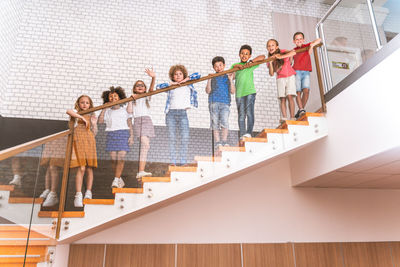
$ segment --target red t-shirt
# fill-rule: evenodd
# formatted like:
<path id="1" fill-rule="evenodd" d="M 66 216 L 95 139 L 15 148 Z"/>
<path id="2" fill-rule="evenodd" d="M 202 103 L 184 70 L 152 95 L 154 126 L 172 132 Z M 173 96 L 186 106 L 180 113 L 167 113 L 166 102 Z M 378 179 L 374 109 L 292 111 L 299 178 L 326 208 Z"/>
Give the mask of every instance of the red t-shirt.
<path id="1" fill-rule="evenodd" d="M 308 51 L 304 51 L 306 52 L 299 53 L 293 56 L 294 61 L 293 68 L 294 70 L 309 71 L 311 72 L 312 70 L 311 59 Z M 309 47 L 311 43 L 306 43 L 308 44 L 304 44 L 300 47 L 295 47 L 294 50 L 301 49 L 299 48 Z"/>

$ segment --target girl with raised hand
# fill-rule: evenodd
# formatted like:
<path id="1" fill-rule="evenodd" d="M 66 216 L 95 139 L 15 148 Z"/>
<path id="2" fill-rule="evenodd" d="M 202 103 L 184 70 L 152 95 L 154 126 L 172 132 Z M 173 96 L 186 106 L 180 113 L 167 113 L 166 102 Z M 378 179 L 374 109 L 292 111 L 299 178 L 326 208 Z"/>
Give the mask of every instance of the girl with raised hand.
<path id="1" fill-rule="evenodd" d="M 137 80 L 134 85 L 132 90 L 133 92 L 132 98 L 135 99 L 133 102 L 133 127 L 131 131 L 131 137 L 133 133 L 134 137 L 140 138 L 140 148 L 139 169 L 136 177 L 139 181 L 143 176 L 150 176 L 153 174 L 150 172 L 146 172 L 145 168 L 147 157 L 148 152 L 150 147 L 150 138 L 155 137 L 155 132 L 150 113 L 150 104 L 151 96 L 142 98 L 136 100 L 136 98 L 139 95 L 147 92 L 147 88 L 145 84 L 142 80 Z M 152 78 L 149 90 L 149 92 L 154 91 L 155 79 L 156 76 L 153 69 L 145 69 L 146 74 Z M 130 141 L 133 143 L 133 140 Z"/>

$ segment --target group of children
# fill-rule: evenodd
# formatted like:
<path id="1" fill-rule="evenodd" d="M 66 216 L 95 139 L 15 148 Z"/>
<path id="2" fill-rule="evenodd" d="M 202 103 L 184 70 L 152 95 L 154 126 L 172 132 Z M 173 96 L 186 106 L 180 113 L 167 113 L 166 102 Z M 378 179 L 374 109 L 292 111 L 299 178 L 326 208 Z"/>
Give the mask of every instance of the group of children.
<path id="1" fill-rule="evenodd" d="M 71 168 L 77 167 L 76 180 L 76 192 L 74 203 L 75 207 L 83 207 L 83 198 L 92 199 L 93 168 L 97 168 L 97 161 L 95 135 L 97 131 L 97 123 L 105 123 L 107 136 L 106 141 L 106 151 L 110 153 L 112 169 L 114 173 L 112 187 L 122 188 L 125 184 L 121 176 L 124 166 L 124 159 L 134 141 L 134 137 L 140 138 L 140 153 L 138 179 L 152 174 L 145 171 L 147 154 L 150 147 L 150 139 L 155 136 L 154 129 L 150 114 L 150 97 L 141 98 L 136 100 L 137 96 L 148 91 L 143 80 L 137 80 L 132 89 L 132 101 L 122 105 L 115 105 L 110 108 L 103 109 L 97 119 L 94 113 L 84 115 L 80 115 L 79 111 L 85 111 L 93 107 L 93 102 L 89 96 L 83 95 L 78 98 L 75 104 L 75 111 L 69 109 L 66 114 L 78 119 L 74 134 Z M 205 90 L 208 95 L 210 118 L 210 126 L 213 131 L 214 139 L 217 147 L 228 145 L 227 139 L 228 135 L 231 94 L 236 94 L 236 102 L 238 114 L 239 135 L 241 139 L 252 135 L 255 117 L 254 110 L 256 95 L 253 72 L 260 65 L 248 66 L 253 62 L 265 59 L 266 55 L 261 55 L 251 60 L 252 48 L 248 45 L 243 45 L 239 51 L 240 62 L 234 64 L 230 67 L 238 71 L 209 79 Z M 304 44 L 304 33 L 296 32 L 292 38 L 296 46 L 292 51 L 281 50 L 277 41 L 271 38 L 267 43 L 268 57 L 275 59 L 271 63 L 267 63 L 270 75 L 277 73 L 277 84 L 282 116 L 282 120 L 288 119 L 287 113 L 286 100 L 289 104 L 290 118 L 297 118 L 304 113 L 309 94 L 311 65 L 310 54 L 314 46 L 320 42 L 319 38 L 311 43 Z M 189 121 L 187 115 L 187 109 L 198 106 L 197 93 L 193 85 L 187 85 L 168 91 L 165 109 L 165 120 L 168 132 L 170 159 L 173 165 L 187 165 L 187 154 L 189 142 Z M 169 71 L 170 85 L 180 85 L 190 79 L 186 68 L 182 65 L 173 65 Z M 102 93 L 103 103 L 114 102 L 126 98 L 124 90 L 120 87 L 112 88 Z M 212 65 L 216 73 L 224 72 L 225 68 L 225 59 L 219 56 L 212 59 Z M 149 91 L 153 91 L 156 75 L 152 69 L 146 69 L 146 73 L 152 78 Z M 84 173 L 87 173 L 86 191 L 84 197 L 81 192 Z M 296 116 L 294 112 L 294 95 L 299 108 Z M 305 47 L 309 47 L 308 52 L 296 53 L 296 50 Z M 179 152 L 176 148 L 179 139 L 180 141 Z M 55 196 L 54 191 L 46 197 Z M 179 131 L 180 138 L 176 138 Z"/>

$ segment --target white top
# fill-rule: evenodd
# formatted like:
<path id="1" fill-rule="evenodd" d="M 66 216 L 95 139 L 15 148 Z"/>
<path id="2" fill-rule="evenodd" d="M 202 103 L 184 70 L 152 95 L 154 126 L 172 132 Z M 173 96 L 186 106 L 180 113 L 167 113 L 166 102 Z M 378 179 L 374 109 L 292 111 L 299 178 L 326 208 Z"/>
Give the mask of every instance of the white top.
<path id="1" fill-rule="evenodd" d="M 137 100 L 136 99 L 136 103 L 133 103 L 133 114 L 134 118 L 145 116 L 147 116 L 151 117 L 150 110 L 150 109 L 146 104 L 146 100 L 147 98 L 150 103 L 150 97 L 144 97 L 146 98 L 141 98 Z"/>
<path id="2" fill-rule="evenodd" d="M 191 107 L 190 102 L 190 88 L 187 86 L 183 86 L 185 87 L 182 87 L 172 90 L 171 96 L 170 105 L 169 109 L 187 109 Z"/>
<path id="3" fill-rule="evenodd" d="M 116 109 L 112 109 L 110 108 L 105 111 L 104 120 L 106 124 L 106 128 L 105 131 L 128 130 L 129 130 L 129 127 L 127 123 L 127 120 L 132 117 L 132 115 L 128 113 L 126 108 L 127 107 L 123 106 Z"/>

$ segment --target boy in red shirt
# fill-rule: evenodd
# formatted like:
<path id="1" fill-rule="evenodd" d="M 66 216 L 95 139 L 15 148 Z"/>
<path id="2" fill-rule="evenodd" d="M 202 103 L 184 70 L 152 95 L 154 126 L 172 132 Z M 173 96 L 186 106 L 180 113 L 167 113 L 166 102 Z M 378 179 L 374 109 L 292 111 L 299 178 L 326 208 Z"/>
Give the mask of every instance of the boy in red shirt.
<path id="1" fill-rule="evenodd" d="M 304 34 L 301 32 L 296 32 L 293 36 L 293 41 L 296 46 L 294 49 L 295 50 L 306 47 L 310 47 L 309 48 L 308 52 L 296 53 L 293 57 L 294 63 L 293 68 L 296 72 L 296 91 L 297 95 L 296 100 L 299 109 L 295 116 L 297 119 L 306 112 L 305 107 L 309 97 L 310 81 L 310 73 L 312 70 L 311 60 L 310 55 L 313 51 L 313 47 L 321 42 L 321 39 L 317 39 L 309 43 L 304 44 Z"/>

